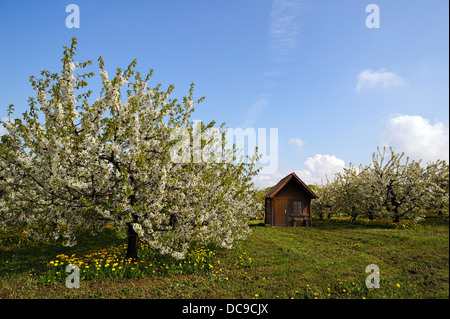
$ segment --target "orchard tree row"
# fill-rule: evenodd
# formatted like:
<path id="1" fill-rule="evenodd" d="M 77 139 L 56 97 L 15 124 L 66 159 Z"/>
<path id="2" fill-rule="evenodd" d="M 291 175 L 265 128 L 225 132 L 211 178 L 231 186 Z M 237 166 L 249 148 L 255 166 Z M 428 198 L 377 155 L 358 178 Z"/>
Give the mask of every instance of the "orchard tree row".
<path id="1" fill-rule="evenodd" d="M 371 219 L 387 218 L 396 223 L 403 219 L 418 220 L 431 213 L 449 215 L 449 166 L 447 162 L 440 160 L 424 164 L 420 161 L 415 161 L 401 154 L 395 153 L 392 149 L 378 148 L 370 165 L 357 167 L 353 165 L 336 174 L 332 180 L 323 185 L 317 185 L 316 189 L 320 198 L 313 202 L 313 213 L 320 218 L 345 215 L 350 216 L 352 220 L 362 217 Z"/>

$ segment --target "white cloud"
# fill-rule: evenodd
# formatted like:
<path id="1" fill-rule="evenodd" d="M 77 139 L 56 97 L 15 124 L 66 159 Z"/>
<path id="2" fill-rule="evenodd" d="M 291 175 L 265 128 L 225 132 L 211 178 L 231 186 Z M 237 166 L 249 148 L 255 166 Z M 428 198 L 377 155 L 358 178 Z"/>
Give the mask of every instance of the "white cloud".
<path id="1" fill-rule="evenodd" d="M 272 187 L 276 185 L 281 179 L 285 177 L 288 173 L 284 174 L 282 174 L 278 172 L 276 172 L 276 173 L 268 175 L 263 175 L 261 174 L 254 177 L 253 181 L 256 187 L 261 188 Z"/>
<path id="2" fill-rule="evenodd" d="M 282 75 L 286 72 L 285 71 L 277 69 L 273 69 L 275 70 L 271 70 L 264 72 L 264 74 L 263 75 L 267 77 L 274 77 Z"/>
<path id="3" fill-rule="evenodd" d="M 389 146 L 393 148 L 395 152 L 405 152 L 405 155 L 409 156 L 417 160 L 422 159 L 425 161 L 433 161 L 438 159 L 449 160 L 449 127 L 440 122 L 435 123 L 434 125 L 430 124 L 429 120 L 419 116 L 402 115 L 391 118 L 385 130 L 381 136 L 381 141 L 384 146 Z"/>
<path id="4" fill-rule="evenodd" d="M 377 71 L 371 70 L 373 69 L 369 69 L 362 71 L 357 77 L 357 81 L 358 79 L 356 90 L 359 92 L 364 89 L 376 88 L 376 87 L 385 89 L 391 87 L 399 86 L 404 83 L 404 79 L 396 74 L 395 73 L 386 71 L 384 68 Z"/>
<path id="5" fill-rule="evenodd" d="M 304 166 L 306 168 L 294 172 L 307 184 L 319 184 L 326 183 L 327 177 L 330 181 L 334 179 L 335 174 L 342 171 L 345 166 L 344 160 L 338 158 L 334 155 L 327 155 L 317 154 L 313 157 L 310 157 L 305 161 Z M 278 172 L 268 175 L 259 174 L 253 180 L 256 187 L 263 188 L 276 185 L 280 180 L 292 172 L 293 171 L 286 171 L 282 173 Z"/>
<path id="6" fill-rule="evenodd" d="M 297 46 L 297 40 L 301 25 L 300 24 L 300 16 L 302 4 L 300 1 L 292 0 L 274 0 L 272 3 L 272 10 L 270 14 L 271 18 L 269 33 L 271 39 L 269 47 L 278 54 L 285 54 L 290 52 Z"/>
<path id="7" fill-rule="evenodd" d="M 265 95 L 262 95 L 255 101 L 247 111 L 246 113 L 245 120 L 243 124 L 243 128 L 253 127 L 254 122 L 261 114 L 264 109 L 267 105 L 268 101 Z"/>
<path id="8" fill-rule="evenodd" d="M 304 145 L 304 141 L 299 138 L 290 138 L 288 142 L 290 144 L 296 145 L 296 146 L 300 148 Z"/>
<path id="9" fill-rule="evenodd" d="M 296 171 L 296 173 L 305 183 L 310 184 L 318 183 L 319 184 L 326 183 L 326 179 L 332 180 L 335 174 L 342 171 L 345 166 L 345 161 L 336 157 L 335 155 L 327 155 L 317 154 L 313 157 L 309 157 L 304 164 L 305 168 L 301 170 Z"/>

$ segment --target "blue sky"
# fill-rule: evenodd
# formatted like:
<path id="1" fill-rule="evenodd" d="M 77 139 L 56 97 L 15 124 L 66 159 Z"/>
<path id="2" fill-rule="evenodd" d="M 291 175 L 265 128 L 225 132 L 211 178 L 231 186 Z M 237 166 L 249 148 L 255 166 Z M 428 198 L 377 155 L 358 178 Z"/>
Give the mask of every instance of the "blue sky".
<path id="1" fill-rule="evenodd" d="M 257 186 L 271 186 L 288 173 L 295 171 L 308 183 L 315 183 L 350 164 L 368 164 L 377 146 L 390 146 L 414 158 L 427 160 L 448 159 L 449 141 L 449 33 L 448 1 L 440 0 L 422 1 L 303 0 L 177 1 L 89 1 L 0 1 L 0 118 L 6 118 L 8 104 L 14 104 L 17 117 L 27 109 L 27 97 L 35 95 L 28 81 L 30 75 L 39 75 L 40 70 L 61 71 L 62 45 L 69 45 L 71 37 L 76 36 L 79 43 L 77 57 L 79 61 L 103 57 L 107 70 L 114 71 L 116 67 L 126 67 L 135 57 L 138 62 L 137 69 L 144 73 L 152 67 L 155 73 L 149 84 L 176 85 L 175 96 L 180 97 L 186 95 L 191 81 L 196 84 L 195 95 L 207 97 L 196 109 L 193 119 L 208 121 L 226 122 L 228 127 L 278 128 L 278 170 L 274 173 L 256 178 Z M 66 28 L 66 6 L 72 3 L 78 5 L 80 12 L 80 28 Z M 380 11 L 380 27 L 368 29 L 366 23 L 368 4 L 377 4 Z M 99 88 L 100 81 L 98 77 L 91 81 L 94 89 Z"/>

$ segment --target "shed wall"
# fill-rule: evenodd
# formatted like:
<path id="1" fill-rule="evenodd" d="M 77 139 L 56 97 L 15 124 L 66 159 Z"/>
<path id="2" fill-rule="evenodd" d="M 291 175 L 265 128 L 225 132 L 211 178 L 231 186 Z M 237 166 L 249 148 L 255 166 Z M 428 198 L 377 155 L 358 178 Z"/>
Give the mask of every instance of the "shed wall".
<path id="1" fill-rule="evenodd" d="M 311 200 L 299 186 L 297 182 L 292 179 L 277 193 L 276 193 L 272 199 L 266 199 L 266 223 L 278 226 L 291 226 L 294 224 L 294 220 L 291 216 L 294 210 L 293 205 L 293 201 L 300 201 L 302 206 L 302 214 L 308 216 L 309 221 L 307 224 L 311 225 Z"/>

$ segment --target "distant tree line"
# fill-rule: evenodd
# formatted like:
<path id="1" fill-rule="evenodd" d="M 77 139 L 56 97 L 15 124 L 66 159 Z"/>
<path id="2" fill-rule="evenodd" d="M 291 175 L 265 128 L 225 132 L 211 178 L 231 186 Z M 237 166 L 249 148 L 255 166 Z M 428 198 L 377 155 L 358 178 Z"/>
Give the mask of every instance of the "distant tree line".
<path id="1" fill-rule="evenodd" d="M 397 154 L 390 147 L 388 153 L 386 148 L 379 149 L 373 154 L 372 163 L 366 166 L 358 166 L 351 165 L 342 172 L 335 175 L 333 180 L 323 185 L 316 185 L 315 190 L 320 198 L 313 201 L 313 214 L 321 219 L 333 216 L 350 216 L 353 221 L 359 218 L 367 218 L 371 219 L 388 218 L 395 222 L 406 219 L 419 220 L 428 214 L 449 215 L 449 164 L 445 161 L 439 160 L 425 164 L 420 161 L 416 161 L 404 157 L 404 153 Z"/>

